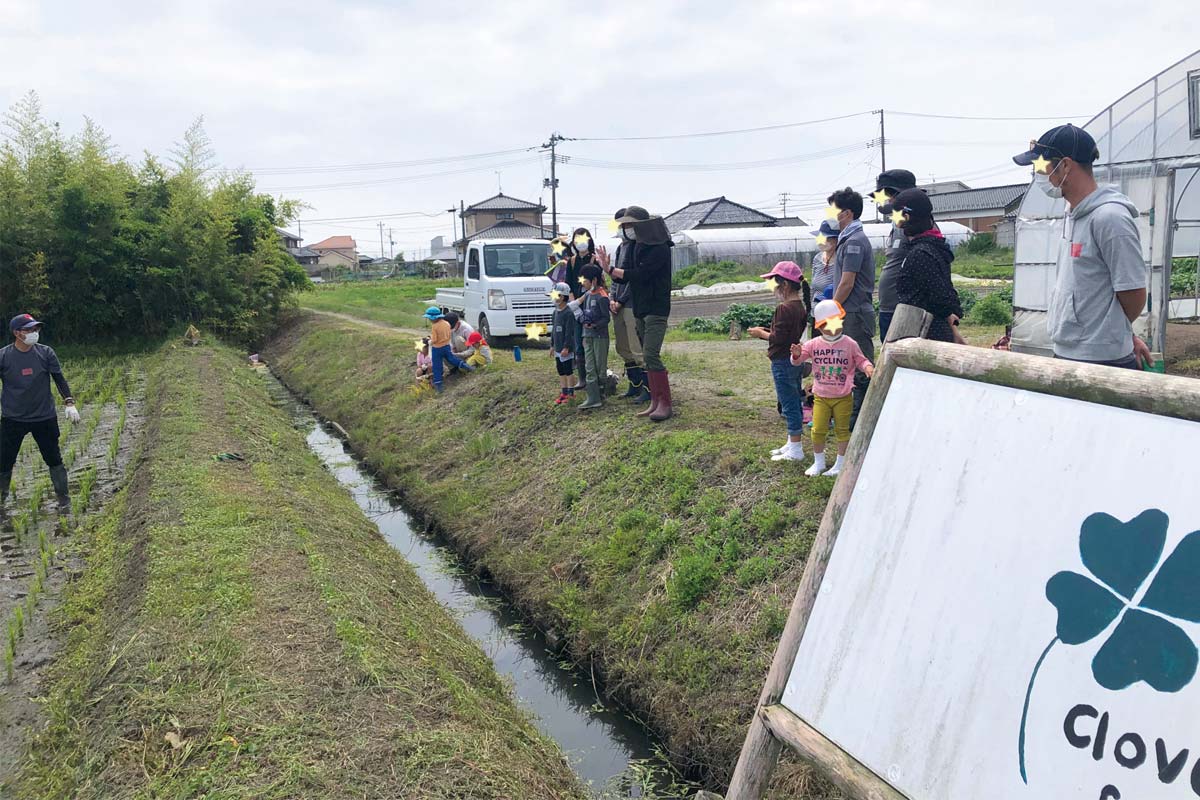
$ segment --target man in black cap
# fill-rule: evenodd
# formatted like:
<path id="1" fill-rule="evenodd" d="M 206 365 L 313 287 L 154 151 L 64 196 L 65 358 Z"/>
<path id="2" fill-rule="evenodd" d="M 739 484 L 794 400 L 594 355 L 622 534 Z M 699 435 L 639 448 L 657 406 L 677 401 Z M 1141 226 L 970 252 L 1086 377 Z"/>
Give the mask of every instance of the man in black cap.
<path id="1" fill-rule="evenodd" d="M 1139 212 L 1132 202 L 1112 186 L 1099 187 L 1093 175 L 1093 164 L 1100 156 L 1094 140 L 1085 130 L 1069 124 L 1053 128 L 1031 143 L 1028 150 L 1012 158 L 1016 164 L 1035 168 L 1035 184 L 1051 198 L 1064 198 L 1069 205 L 1065 234 L 1060 244 L 1055 288 L 1048 309 L 1048 326 L 1055 357 L 1137 370 L 1151 358 L 1148 346 L 1131 329 L 1146 306 L 1148 274 L 1136 222 Z"/>
<path id="2" fill-rule="evenodd" d="M 0 512 L 4 508 L 11 485 L 12 472 L 25 436 L 32 435 L 49 470 L 60 513 L 70 511 L 68 477 L 59 448 L 59 428 L 50 383 L 52 378 L 64 400 L 66 416 L 73 422 L 78 422 L 80 417 L 54 349 L 37 342 L 43 324 L 28 314 L 21 314 L 11 319 L 10 326 L 15 342 L 0 349 L 0 477 Z"/>
<path id="3" fill-rule="evenodd" d="M 597 257 L 601 267 L 615 280 L 627 281 L 631 289 L 631 304 L 642 344 L 644 362 L 651 395 L 649 407 L 637 414 L 658 422 L 670 418 L 674 412 L 668 372 L 661 358 L 661 349 L 667 329 L 671 303 L 672 262 L 670 249 L 673 245 L 664 221 L 638 206 L 628 206 L 623 217 L 617 218 L 623 240 L 632 250 L 621 266 L 614 267 L 606 250 L 600 247 Z"/>
<path id="4" fill-rule="evenodd" d="M 885 242 L 885 261 L 878 284 L 879 318 L 879 334 L 881 341 L 886 341 L 888 330 L 898 301 L 896 295 L 896 278 L 899 266 L 903 262 L 908 239 L 894 224 Z M 899 192 L 916 187 L 915 175 L 909 171 L 901 169 L 883 171 L 877 176 L 876 189 L 872 196 L 881 213 L 886 216 L 892 212 L 890 202 Z"/>

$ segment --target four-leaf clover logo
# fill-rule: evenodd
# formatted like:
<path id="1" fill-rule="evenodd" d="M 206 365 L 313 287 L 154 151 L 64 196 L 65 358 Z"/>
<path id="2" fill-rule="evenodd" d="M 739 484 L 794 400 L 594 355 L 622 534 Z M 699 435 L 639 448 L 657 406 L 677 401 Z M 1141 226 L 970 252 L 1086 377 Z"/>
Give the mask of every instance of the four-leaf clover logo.
<path id="1" fill-rule="evenodd" d="M 1159 692 L 1179 692 L 1195 678 L 1200 653 L 1192 639 L 1173 620 L 1200 622 L 1200 531 L 1189 533 L 1159 567 L 1168 531 L 1169 517 L 1158 509 L 1148 509 L 1126 523 L 1104 513 L 1091 514 L 1081 525 L 1080 550 L 1082 563 L 1091 576 L 1071 571 L 1058 572 L 1046 583 L 1046 596 L 1058 612 L 1056 635 L 1037 662 L 1027 692 L 1019 742 L 1021 776 L 1025 780 L 1024 741 L 1029 702 L 1037 672 L 1054 644 L 1078 645 L 1092 640 L 1117 623 L 1092 660 L 1092 673 L 1099 686 L 1118 692 L 1142 681 Z"/>

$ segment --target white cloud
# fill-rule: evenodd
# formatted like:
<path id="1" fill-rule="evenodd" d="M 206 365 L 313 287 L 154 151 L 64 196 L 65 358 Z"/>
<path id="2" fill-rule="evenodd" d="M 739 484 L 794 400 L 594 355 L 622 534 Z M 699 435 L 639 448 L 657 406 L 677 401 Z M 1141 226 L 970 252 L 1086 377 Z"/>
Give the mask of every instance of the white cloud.
<path id="1" fill-rule="evenodd" d="M 201 113 L 223 164 L 260 167 L 400 161 L 539 145 L 554 129 L 574 137 L 655 134 L 759 126 L 879 108 L 983 116 L 1090 114 L 1197 46 L 1186 22 L 1192 3 L 1170 0 L 1134 15 L 1118 2 L 1065 0 L 1051 9 L 1034 1 L 941 3 L 912 0 L 842 2 L 650 2 L 637 4 L 300 2 L 27 2 L 0 0 L 0 104 L 9 105 L 31 88 L 39 91 L 48 114 L 72 131 L 86 114 L 105 127 L 123 153 L 164 152 Z M 559 199 L 568 223 L 600 224 L 608 209 L 636 201 L 663 213 L 691 200 L 723 194 L 744 202 L 769 204 L 782 190 L 815 198 L 841 182 L 864 183 L 879 169 L 877 149 L 774 169 L 695 173 L 625 172 L 564 165 Z M 480 165 L 478 172 L 408 183 L 306 192 L 316 218 L 415 210 L 435 212 L 494 193 L 497 179 L 487 164 L 471 163 L 385 171 L 261 177 L 265 188 L 362 181 Z M 876 116 L 751 136 L 633 143 L 566 143 L 563 154 L 621 162 L 736 162 L 810 153 L 878 136 Z M 1002 168 L 1015 147 L 1050 125 L 1042 122 L 955 122 L 896 116 L 888 117 L 889 164 L 940 177 Z M 544 162 L 503 168 L 505 193 L 537 199 L 546 167 Z M 428 222 L 393 221 L 408 252 L 450 228 L 446 213 Z M 341 231 L 336 225 L 311 225 L 304 230 L 308 240 Z M 345 231 L 379 247 L 367 221 Z M 983 181 L 1006 180 L 1020 172 L 1002 169 Z"/>

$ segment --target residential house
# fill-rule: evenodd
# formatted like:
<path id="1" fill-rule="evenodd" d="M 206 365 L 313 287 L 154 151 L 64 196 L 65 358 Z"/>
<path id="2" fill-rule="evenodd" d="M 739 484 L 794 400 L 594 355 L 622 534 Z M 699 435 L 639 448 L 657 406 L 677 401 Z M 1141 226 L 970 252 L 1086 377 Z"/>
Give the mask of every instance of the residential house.
<path id="1" fill-rule="evenodd" d="M 455 243 L 457 263 L 461 264 L 465 257 L 466 243 L 478 238 L 521 238 L 552 239 L 556 233 L 543 225 L 543 213 L 547 210 L 544 205 L 506 196 L 502 192 L 494 196 L 469 206 L 460 213 L 466 235 Z"/>
<path id="2" fill-rule="evenodd" d="M 299 236 L 281 228 L 275 228 L 284 247 L 306 271 L 311 276 L 321 273 L 318 265 L 319 255 L 314 249 L 302 247 L 302 240 Z"/>
<path id="3" fill-rule="evenodd" d="M 975 232 L 994 232 L 995 227 L 1010 213 L 1015 213 L 1029 186 L 1028 182 L 1010 185 L 939 192 L 930 196 L 935 219 L 941 222 L 951 221 L 961 223 Z"/>
<path id="4" fill-rule="evenodd" d="M 955 192 L 968 190 L 972 188 L 961 181 L 955 180 L 950 181 L 934 182 L 918 186 L 928 195 L 932 196 L 949 192 Z"/>
<path id="5" fill-rule="evenodd" d="M 318 254 L 317 265 L 320 271 L 357 270 L 359 263 L 356 243 L 352 236 L 331 236 L 309 247 Z"/>
<path id="6" fill-rule="evenodd" d="M 668 230 L 673 234 L 689 230 L 704 229 L 757 227 L 775 227 L 780 225 L 779 219 L 721 196 L 691 203 L 665 217 Z M 804 224 L 800 221 L 792 224 Z"/>

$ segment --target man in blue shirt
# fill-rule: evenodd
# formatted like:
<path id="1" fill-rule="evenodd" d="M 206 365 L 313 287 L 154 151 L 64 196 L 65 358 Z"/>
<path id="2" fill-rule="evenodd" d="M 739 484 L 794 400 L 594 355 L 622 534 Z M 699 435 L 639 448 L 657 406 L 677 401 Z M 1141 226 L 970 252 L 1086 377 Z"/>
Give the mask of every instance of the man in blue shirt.
<path id="1" fill-rule="evenodd" d="M 841 305 L 845 313 L 843 324 L 843 332 L 856 342 L 868 360 L 874 361 L 875 313 L 873 299 L 875 280 L 875 266 L 873 249 L 860 220 L 864 205 L 862 195 L 848 187 L 832 194 L 827 200 L 836 212 L 835 223 L 839 231 L 834 267 L 834 299 Z M 851 427 L 855 423 L 870 381 L 861 372 L 855 377 L 854 400 Z"/>
<path id="2" fill-rule="evenodd" d="M 11 319 L 10 326 L 15 342 L 0 350 L 0 490 L 0 514 L 4 510 L 10 489 L 13 469 L 25 436 L 32 435 L 49 470 L 60 513 L 70 510 L 68 477 L 59 448 L 59 426 L 50 384 L 52 379 L 64 400 L 66 416 L 73 422 L 79 421 L 80 417 L 54 349 L 38 343 L 42 324 L 27 313 Z"/>

